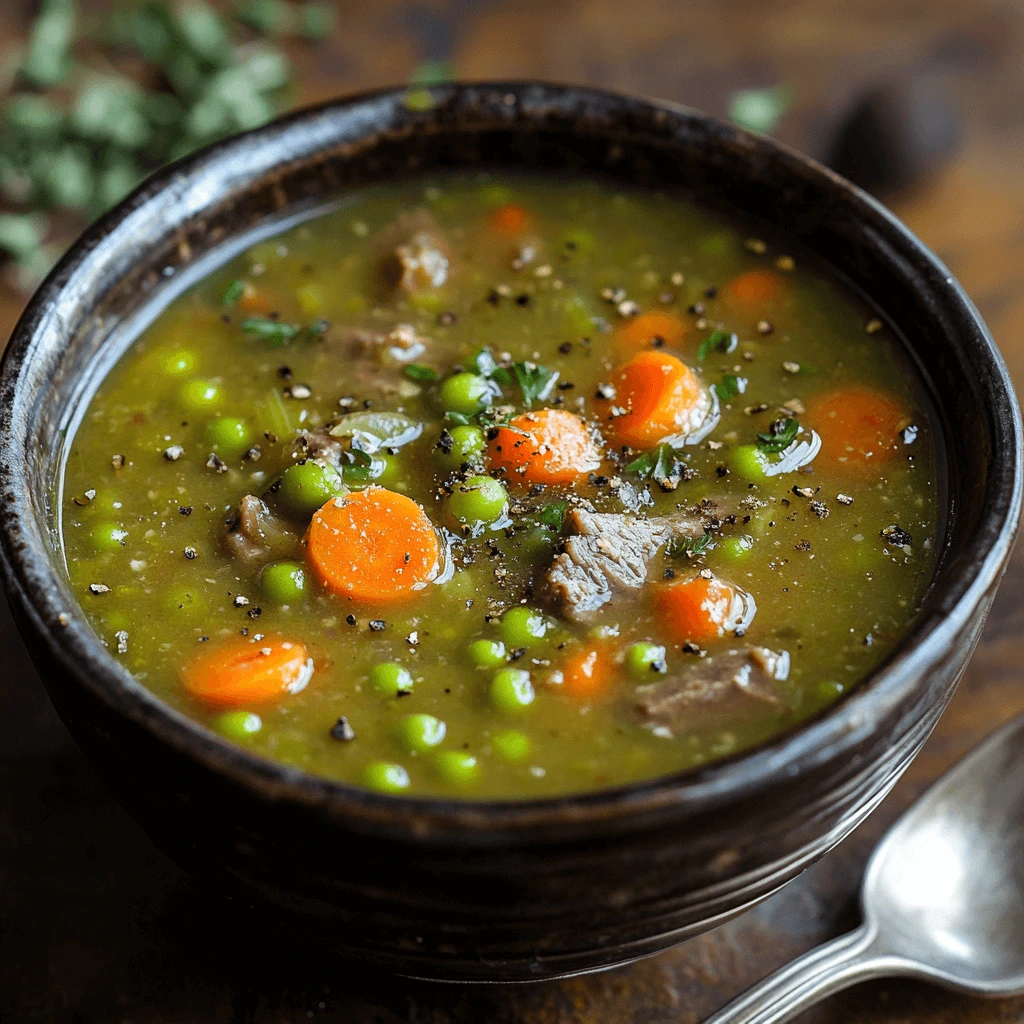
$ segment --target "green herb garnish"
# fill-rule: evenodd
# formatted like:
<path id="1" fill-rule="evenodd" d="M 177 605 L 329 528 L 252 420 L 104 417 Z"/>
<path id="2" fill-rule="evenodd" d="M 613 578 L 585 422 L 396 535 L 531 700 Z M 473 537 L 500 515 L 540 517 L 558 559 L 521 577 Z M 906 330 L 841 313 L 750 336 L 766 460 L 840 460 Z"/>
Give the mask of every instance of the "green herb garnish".
<path id="1" fill-rule="evenodd" d="M 667 492 L 675 490 L 682 478 L 684 466 L 676 450 L 666 443 L 662 443 L 631 462 L 625 467 L 627 471 L 636 473 L 643 479 L 653 479 L 661 489 Z"/>
<path id="2" fill-rule="evenodd" d="M 537 523 L 550 529 L 557 533 L 561 532 L 569 505 L 567 499 L 546 505 L 536 517 Z"/>
<path id="3" fill-rule="evenodd" d="M 471 421 L 470 417 L 462 413 L 450 410 L 445 413 L 444 418 L 445 421 L 457 425 L 469 425 Z"/>
<path id="4" fill-rule="evenodd" d="M 697 351 L 698 361 L 704 361 L 714 348 L 723 353 L 729 353 L 735 350 L 738 344 L 738 335 L 734 333 L 728 333 L 720 331 L 714 331 L 701 342 Z"/>
<path id="5" fill-rule="evenodd" d="M 744 392 L 746 388 L 747 379 L 738 377 L 733 374 L 725 374 L 721 382 L 711 385 L 720 401 L 727 401 L 735 396 Z"/>
<path id="6" fill-rule="evenodd" d="M 690 558 L 698 557 L 704 554 L 708 548 L 713 538 L 712 534 L 706 531 L 700 538 L 684 537 L 677 537 L 670 541 L 666 549 L 666 553 L 673 558 L 685 557 Z"/>
<path id="7" fill-rule="evenodd" d="M 281 345 L 295 337 L 298 332 L 297 328 L 289 324 L 261 317 L 249 317 L 241 322 L 240 327 L 246 334 L 269 342 L 273 346 Z"/>
<path id="8" fill-rule="evenodd" d="M 404 375 L 413 380 L 426 382 L 438 380 L 438 373 L 434 368 L 419 364 L 412 363 L 407 365 L 403 368 Z"/>
<path id="9" fill-rule="evenodd" d="M 524 405 L 529 409 L 535 400 L 546 398 L 559 377 L 559 373 L 541 365 L 524 361 L 513 364 L 513 372 L 522 392 Z"/>
<path id="10" fill-rule="evenodd" d="M 786 450 L 796 439 L 801 427 L 799 421 L 795 418 L 778 419 L 772 423 L 768 433 L 758 433 L 756 441 L 757 448 L 764 453 L 780 453 Z"/>
<path id="11" fill-rule="evenodd" d="M 240 300 L 244 293 L 245 287 L 244 281 L 240 279 L 236 279 L 231 282 L 224 291 L 222 298 L 223 305 L 228 306 L 232 306 Z"/>

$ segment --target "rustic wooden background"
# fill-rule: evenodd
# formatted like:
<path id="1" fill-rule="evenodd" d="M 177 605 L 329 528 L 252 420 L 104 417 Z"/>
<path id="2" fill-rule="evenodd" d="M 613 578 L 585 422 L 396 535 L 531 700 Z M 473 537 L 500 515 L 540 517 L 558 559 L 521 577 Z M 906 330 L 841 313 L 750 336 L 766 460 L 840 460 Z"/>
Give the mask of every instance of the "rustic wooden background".
<path id="1" fill-rule="evenodd" d="M 102 788 L 55 717 L 2 606 L 0 624 L 0 1020 L 69 1022 L 300 1022 L 311 1018 L 352 1024 L 683 1024 L 700 1020 L 758 978 L 858 920 L 857 892 L 864 862 L 888 824 L 946 767 L 1001 722 L 1024 710 L 1024 555 L 1018 550 L 976 656 L 938 730 L 892 795 L 860 831 L 784 891 L 738 921 L 630 968 L 566 982 L 507 989 L 442 987 L 377 977 L 346 963 L 321 961 L 289 935 L 239 936 L 218 907 L 206 906 L 187 879 L 158 853 Z M 304 101 L 402 81 L 424 59 L 452 60 L 463 78 L 531 77 L 593 84 L 680 101 L 722 115 L 732 90 L 784 82 L 794 87 L 796 102 L 776 134 L 811 153 L 820 152 L 845 104 L 866 85 L 911 74 L 935 76 L 955 95 L 967 118 L 967 144 L 939 175 L 890 201 L 893 208 L 951 267 L 985 315 L 1019 385 L 1024 386 L 1024 7 L 1012 0 L 777 0 L 704 0 L 689 3 L 645 0 L 341 0 L 339 25 L 323 47 L 297 51 Z M 980 1002 L 905 981 L 862 985 L 805 1014 L 804 1024 L 1024 1022 L 1024 1001 Z M 16 41 L 32 5 L 5 0 L 0 11 L 0 50 Z M 12 292 L 0 296 L 0 336 L 6 338 L 23 300 Z"/>

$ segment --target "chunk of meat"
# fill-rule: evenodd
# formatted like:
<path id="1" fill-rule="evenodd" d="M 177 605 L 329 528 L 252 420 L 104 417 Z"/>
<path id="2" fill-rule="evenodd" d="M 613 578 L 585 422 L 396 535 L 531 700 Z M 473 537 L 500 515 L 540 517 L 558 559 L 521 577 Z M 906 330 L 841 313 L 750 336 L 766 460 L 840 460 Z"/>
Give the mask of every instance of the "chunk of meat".
<path id="1" fill-rule="evenodd" d="M 228 520 L 224 544 L 228 553 L 246 567 L 253 567 L 277 555 L 290 550 L 294 545 L 295 537 L 271 512 L 261 499 L 253 495 L 247 495 L 241 499 L 238 510 Z"/>
<path id="2" fill-rule="evenodd" d="M 406 363 L 414 361 L 425 354 L 430 343 L 430 339 L 417 333 L 414 327 L 408 324 L 399 324 L 387 334 L 375 334 L 365 331 L 353 332 L 354 348 L 362 354 L 370 356 L 380 363 Z"/>
<path id="3" fill-rule="evenodd" d="M 450 264 L 448 250 L 440 230 L 429 213 L 421 209 L 401 214 L 391 225 L 381 231 L 374 240 L 374 244 L 382 254 L 380 265 L 383 281 L 387 288 L 406 294 L 443 286 L 449 278 Z"/>
<path id="4" fill-rule="evenodd" d="M 327 427 L 322 427 L 311 430 L 300 430 L 293 446 L 299 457 L 318 462 L 336 469 L 340 470 L 342 465 L 342 459 L 345 447 L 339 440 L 331 436 Z"/>
<path id="5" fill-rule="evenodd" d="M 680 513 L 669 516 L 646 519 L 627 514 L 590 512 L 576 507 L 566 517 L 567 536 L 562 553 L 556 556 L 547 575 L 547 590 L 561 613 L 572 620 L 583 620 L 611 600 L 615 591 L 639 590 L 647 580 L 649 563 L 663 544 L 676 537 L 701 537 L 704 532 L 703 522 L 698 518 Z"/>
<path id="6" fill-rule="evenodd" d="M 776 652 L 764 647 L 750 647 L 739 650 L 733 650 L 696 661 L 683 673 L 637 689 L 635 709 L 645 723 L 657 729 L 698 729 L 718 726 L 735 721 L 755 705 L 772 707 L 782 705 L 783 696 L 778 685 L 788 677 L 790 660 L 787 652 Z"/>
<path id="7" fill-rule="evenodd" d="M 345 364 L 347 376 L 354 392 L 361 396 L 371 393 L 385 397 L 395 396 L 410 397 L 419 393 L 422 387 L 399 373 L 396 365 L 415 361 L 426 353 L 431 343 L 430 339 L 417 333 L 411 325 L 400 324 L 388 333 L 378 333 L 356 328 L 331 332 L 324 343 L 330 348 L 332 355 Z"/>

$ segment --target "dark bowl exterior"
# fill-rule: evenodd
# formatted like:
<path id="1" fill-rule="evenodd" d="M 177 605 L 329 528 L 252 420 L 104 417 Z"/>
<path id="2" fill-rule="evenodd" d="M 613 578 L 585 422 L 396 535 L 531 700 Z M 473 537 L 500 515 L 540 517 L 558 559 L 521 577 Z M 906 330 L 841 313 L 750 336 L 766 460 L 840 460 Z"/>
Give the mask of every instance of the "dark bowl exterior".
<path id="1" fill-rule="evenodd" d="M 385 92 L 310 109 L 206 151 L 158 174 L 78 242 L 35 296 L 14 334 L 0 376 L 0 560 L 11 605 L 47 688 L 69 730 L 117 796 L 162 848 L 196 876 L 252 900 L 322 942 L 404 973 L 451 980 L 524 981 L 599 969 L 649 954 L 722 922 L 777 889 L 848 834 L 884 797 L 935 726 L 973 651 L 1012 546 L 1021 504 L 1021 423 L 1007 372 L 978 314 L 947 271 L 908 231 L 870 198 L 804 157 L 686 109 L 579 88 L 517 83 L 437 87 L 430 111 L 407 110 L 402 91 Z M 917 624 L 885 666 L 828 712 L 755 750 L 700 770 L 614 791 L 523 803 L 464 803 L 378 796 L 268 762 L 227 743 L 164 705 L 133 680 L 104 649 L 80 613 L 60 565 L 54 506 L 61 448 L 74 409 L 109 337 L 179 274 L 232 237 L 357 185 L 428 169 L 506 167 L 609 176 L 627 183 L 681 190 L 795 238 L 871 296 L 906 342 L 932 394 L 945 444 L 949 507 L 940 569 Z"/>

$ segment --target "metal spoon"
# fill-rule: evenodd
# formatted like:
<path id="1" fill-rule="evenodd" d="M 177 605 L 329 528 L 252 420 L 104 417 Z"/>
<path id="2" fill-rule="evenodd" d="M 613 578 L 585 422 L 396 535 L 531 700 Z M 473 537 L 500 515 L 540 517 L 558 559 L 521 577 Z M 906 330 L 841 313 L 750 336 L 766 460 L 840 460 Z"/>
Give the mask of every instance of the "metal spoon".
<path id="1" fill-rule="evenodd" d="M 928 980 L 956 991 L 990 997 L 1024 994 L 1024 715 L 1000 729 L 944 775 L 887 833 L 868 864 L 861 895 L 865 923 L 852 932 L 823 945 L 771 975 L 708 1020 L 704 1024 L 772 1024 L 788 1020 L 821 999 L 859 982 L 878 977 L 907 976 Z"/>

